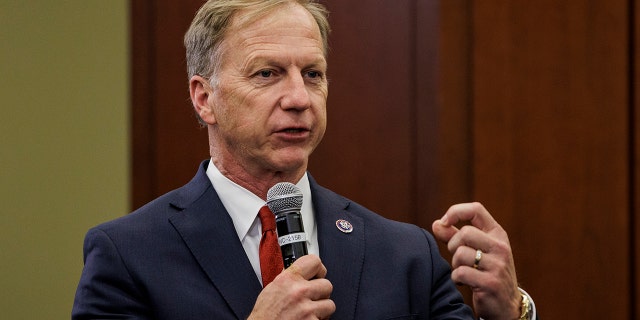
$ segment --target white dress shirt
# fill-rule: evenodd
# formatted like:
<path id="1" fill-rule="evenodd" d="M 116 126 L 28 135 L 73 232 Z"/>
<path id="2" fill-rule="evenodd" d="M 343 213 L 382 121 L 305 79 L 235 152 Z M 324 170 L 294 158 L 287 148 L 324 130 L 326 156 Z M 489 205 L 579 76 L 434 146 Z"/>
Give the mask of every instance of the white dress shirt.
<path id="1" fill-rule="evenodd" d="M 260 198 L 256 195 L 232 181 L 223 175 L 214 164 L 211 160 L 206 172 L 222 203 L 232 219 L 235 229 L 259 281 L 262 282 L 261 275 L 259 257 L 259 245 L 261 237 L 261 224 L 258 214 L 259 209 L 266 204 L 265 200 Z M 319 255 L 319 251 L 317 237 L 317 231 L 309 182 L 306 172 L 296 185 L 303 192 L 303 203 L 301 211 L 305 232 L 307 236 L 307 246 L 309 254 Z"/>

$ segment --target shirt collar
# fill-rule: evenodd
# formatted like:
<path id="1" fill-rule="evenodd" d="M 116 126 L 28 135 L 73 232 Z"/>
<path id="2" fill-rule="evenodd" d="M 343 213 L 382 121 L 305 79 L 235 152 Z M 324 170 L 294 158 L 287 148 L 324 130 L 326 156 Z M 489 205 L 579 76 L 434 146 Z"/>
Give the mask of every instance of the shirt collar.
<path id="1" fill-rule="evenodd" d="M 256 195 L 232 181 L 222 174 L 211 160 L 205 172 L 209 178 L 221 201 L 232 219 L 235 229 L 241 241 L 245 238 L 253 225 L 259 221 L 256 217 L 260 208 L 265 205 L 265 201 Z M 308 177 L 306 172 L 296 185 L 303 192 L 303 204 L 301 211 L 305 232 L 309 235 L 315 237 L 315 221 L 313 213 L 313 205 Z"/>

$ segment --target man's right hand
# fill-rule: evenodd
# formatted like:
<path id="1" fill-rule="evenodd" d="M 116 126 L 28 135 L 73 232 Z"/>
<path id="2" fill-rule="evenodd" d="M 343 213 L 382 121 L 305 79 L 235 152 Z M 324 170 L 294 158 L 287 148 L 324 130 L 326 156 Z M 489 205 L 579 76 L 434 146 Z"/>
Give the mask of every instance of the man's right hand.
<path id="1" fill-rule="evenodd" d="M 248 319 L 252 320 L 281 319 L 327 319 L 334 313 L 336 308 L 335 304 L 330 298 L 333 287 L 329 280 L 325 279 L 327 270 L 317 255 L 307 255 L 300 258 L 276 277 L 273 282 L 266 286 L 258 297 L 251 314 Z"/>

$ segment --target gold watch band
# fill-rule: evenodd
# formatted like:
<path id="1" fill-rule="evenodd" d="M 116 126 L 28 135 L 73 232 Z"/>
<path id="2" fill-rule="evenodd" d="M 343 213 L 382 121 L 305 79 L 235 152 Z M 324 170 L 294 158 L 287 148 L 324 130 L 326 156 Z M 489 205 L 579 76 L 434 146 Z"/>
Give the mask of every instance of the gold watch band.
<path id="1" fill-rule="evenodd" d="M 523 289 L 519 288 L 518 288 L 520 292 L 522 297 L 521 304 L 521 314 L 519 320 L 532 320 L 533 313 L 532 310 L 532 302 L 529 297 L 529 296 Z"/>

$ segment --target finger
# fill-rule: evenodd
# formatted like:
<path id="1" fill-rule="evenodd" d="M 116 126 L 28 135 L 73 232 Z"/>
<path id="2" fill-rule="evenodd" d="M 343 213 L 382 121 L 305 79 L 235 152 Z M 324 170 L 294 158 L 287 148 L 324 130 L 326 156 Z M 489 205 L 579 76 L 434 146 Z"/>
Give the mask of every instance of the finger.
<path id="1" fill-rule="evenodd" d="M 473 268 L 469 266 L 464 265 L 457 268 L 453 270 L 451 274 L 451 278 L 453 282 L 459 285 L 466 285 L 475 290 L 482 288 L 491 276 L 490 274 Z"/>
<path id="2" fill-rule="evenodd" d="M 312 300 L 319 300 L 326 299 L 330 298 L 333 288 L 333 285 L 329 280 L 325 279 L 314 279 L 310 281 L 310 287 L 308 297 Z"/>
<path id="3" fill-rule="evenodd" d="M 440 220 L 436 220 L 432 225 L 433 234 L 438 240 L 443 242 L 448 243 L 451 238 L 458 232 L 458 228 L 452 225 L 448 225 L 444 223 Z"/>
<path id="4" fill-rule="evenodd" d="M 330 299 L 324 299 L 322 300 L 314 301 L 313 303 L 315 304 L 314 308 L 315 312 L 314 311 L 315 316 L 319 319 L 329 319 L 331 315 L 335 312 L 336 308 L 335 302 Z"/>
<path id="5" fill-rule="evenodd" d="M 284 271 L 286 271 L 299 276 L 307 280 L 318 278 L 323 278 L 326 276 L 327 270 L 325 266 L 322 263 L 319 257 L 311 254 L 303 256 L 298 259 L 290 266 Z"/>
<path id="6" fill-rule="evenodd" d="M 450 207 L 441 220 L 444 225 L 455 225 L 461 222 L 469 222 L 474 226 L 484 231 L 488 231 L 491 230 L 497 226 L 499 226 L 495 220 L 482 204 L 476 202 L 468 203 L 457 204 Z"/>
<path id="7" fill-rule="evenodd" d="M 476 249 L 480 249 L 484 252 L 490 252 L 492 245 L 492 238 L 488 234 L 473 226 L 468 225 L 462 227 L 458 232 L 453 235 L 447 244 L 447 248 L 451 253 L 455 253 L 457 249 L 464 246 Z"/>
<path id="8" fill-rule="evenodd" d="M 476 264 L 477 250 L 473 248 L 464 246 L 457 249 L 452 258 L 452 268 L 454 269 L 463 266 L 472 267 Z M 477 264 L 477 270 L 486 270 L 489 264 L 488 261 L 492 258 L 488 254 L 481 251 L 480 258 Z"/>

